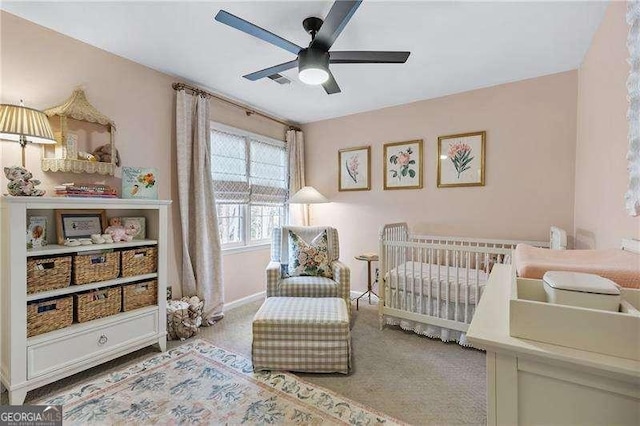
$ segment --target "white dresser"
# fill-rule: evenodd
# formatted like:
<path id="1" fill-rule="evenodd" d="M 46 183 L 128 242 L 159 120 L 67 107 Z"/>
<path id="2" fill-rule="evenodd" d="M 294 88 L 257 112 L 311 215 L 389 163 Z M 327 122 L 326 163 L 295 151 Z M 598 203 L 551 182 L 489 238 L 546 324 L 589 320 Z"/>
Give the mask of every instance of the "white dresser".
<path id="1" fill-rule="evenodd" d="M 510 265 L 495 265 L 466 336 L 472 344 L 487 351 L 487 424 L 492 425 L 597 425 L 613 424 L 620 425 L 640 425 L 640 361 L 512 337 L 509 333 L 509 304 L 512 282 L 514 275 Z M 640 335 L 627 337 L 634 340 L 640 345 Z M 591 325 L 586 323 L 582 326 L 587 328 Z"/>
<path id="2" fill-rule="evenodd" d="M 91 198 L 87 199 L 52 197 L 0 197 L 0 380 L 9 392 L 10 404 L 22 404 L 28 391 L 34 389 L 149 345 L 157 344 L 163 352 L 166 348 L 167 226 L 167 211 L 171 201 L 158 201 Z M 52 256 L 96 250 L 143 247 L 157 246 L 157 272 L 137 276 L 119 277 L 115 279 L 29 294 L 26 289 L 27 259 L 36 256 Z M 82 323 L 74 323 L 70 326 L 27 338 L 27 303 L 35 301 L 136 282 L 144 280 L 157 280 L 157 304 Z M 55 209 L 78 210 L 105 209 L 107 216 L 145 217 L 146 227 L 146 239 L 119 243 L 72 247 L 56 245 Z M 27 216 L 43 216 L 47 218 L 48 245 L 40 248 L 26 249 Z"/>

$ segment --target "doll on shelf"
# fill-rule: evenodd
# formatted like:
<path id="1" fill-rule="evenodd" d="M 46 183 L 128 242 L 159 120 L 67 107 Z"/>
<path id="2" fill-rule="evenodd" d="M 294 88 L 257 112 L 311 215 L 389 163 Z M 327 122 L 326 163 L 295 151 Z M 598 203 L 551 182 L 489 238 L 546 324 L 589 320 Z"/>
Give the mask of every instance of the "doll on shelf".
<path id="1" fill-rule="evenodd" d="M 133 236 L 136 232 L 135 229 L 130 228 L 126 228 L 122 226 L 122 222 L 120 217 L 114 217 L 109 220 L 110 226 L 105 229 L 105 234 L 110 234 L 112 237 L 114 242 L 118 242 L 123 241 L 128 242 L 133 240 Z"/>

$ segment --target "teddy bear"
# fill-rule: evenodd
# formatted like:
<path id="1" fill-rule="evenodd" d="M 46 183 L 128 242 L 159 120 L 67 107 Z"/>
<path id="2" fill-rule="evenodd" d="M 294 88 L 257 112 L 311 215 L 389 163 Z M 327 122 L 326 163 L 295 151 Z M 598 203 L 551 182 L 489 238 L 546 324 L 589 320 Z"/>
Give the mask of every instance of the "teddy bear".
<path id="1" fill-rule="evenodd" d="M 104 233 L 112 236 L 113 242 L 118 242 L 123 241 L 128 242 L 133 240 L 133 236 L 136 232 L 136 230 L 131 228 L 125 228 L 122 224 L 120 217 L 114 217 L 109 220 L 110 226 L 105 229 Z"/>
<path id="2" fill-rule="evenodd" d="M 92 155 L 100 162 L 104 162 L 111 163 L 112 159 L 112 153 L 113 149 L 111 144 L 105 144 L 93 151 Z M 119 153 L 117 149 L 115 149 L 115 154 L 116 156 L 115 160 L 115 164 L 118 168 L 120 165 L 120 157 Z"/>
<path id="3" fill-rule="evenodd" d="M 40 181 L 36 179 L 32 179 L 33 175 L 24 167 L 15 166 L 13 167 L 5 167 L 4 170 L 5 175 L 9 181 L 7 186 L 10 195 L 17 196 L 43 196 L 46 192 L 40 189 L 36 189 L 36 185 L 40 185 Z"/>

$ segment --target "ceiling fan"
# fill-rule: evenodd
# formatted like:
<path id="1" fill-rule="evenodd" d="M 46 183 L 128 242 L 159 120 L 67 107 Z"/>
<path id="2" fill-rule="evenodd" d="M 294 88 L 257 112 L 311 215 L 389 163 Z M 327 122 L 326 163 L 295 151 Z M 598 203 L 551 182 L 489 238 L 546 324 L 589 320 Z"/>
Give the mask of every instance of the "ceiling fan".
<path id="1" fill-rule="evenodd" d="M 362 2 L 363 1 L 335 1 L 324 21 L 316 17 L 309 17 L 303 20 L 303 27 L 311 36 L 311 41 L 308 47 L 303 48 L 279 36 L 223 10 L 219 11 L 215 17 L 217 21 L 223 23 L 297 55 L 297 59 L 242 76 L 252 81 L 267 77 L 276 80 L 281 72 L 297 67 L 299 71 L 299 79 L 306 84 L 323 86 L 327 94 L 335 94 L 341 91 L 329 68 L 330 64 L 405 63 L 411 52 L 393 51 L 328 51 L 332 46 Z"/>

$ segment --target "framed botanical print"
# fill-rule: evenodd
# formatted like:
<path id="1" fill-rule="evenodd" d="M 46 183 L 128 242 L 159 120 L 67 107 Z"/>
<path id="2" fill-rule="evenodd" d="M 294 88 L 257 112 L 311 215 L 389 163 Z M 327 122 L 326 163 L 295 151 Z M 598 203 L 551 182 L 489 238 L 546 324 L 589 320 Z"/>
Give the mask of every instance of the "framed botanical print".
<path id="1" fill-rule="evenodd" d="M 446 187 L 485 186 L 485 154 L 486 132 L 484 131 L 470 133 L 442 136 L 438 138 L 438 152 L 437 185 L 439 188 Z"/>
<path id="2" fill-rule="evenodd" d="M 384 180 L 383 185 L 385 190 L 400 189 L 419 189 L 423 187 L 423 140 L 412 140 L 414 141 L 399 142 L 383 144 L 383 158 Z"/>
<path id="3" fill-rule="evenodd" d="M 351 191 L 370 190 L 371 170 L 370 172 L 371 146 L 364 146 L 362 147 L 349 148 L 339 150 L 338 156 L 339 176 L 339 191 Z"/>

